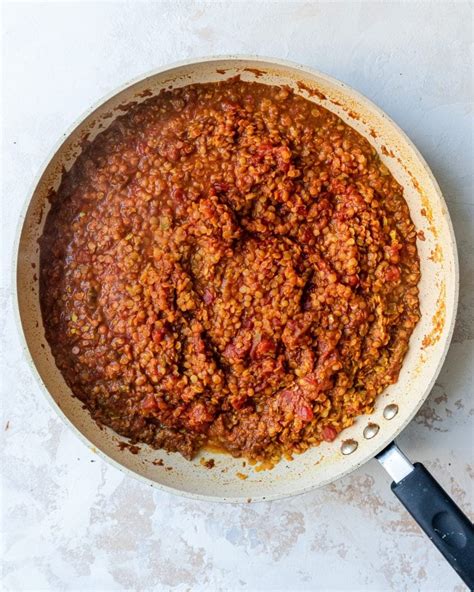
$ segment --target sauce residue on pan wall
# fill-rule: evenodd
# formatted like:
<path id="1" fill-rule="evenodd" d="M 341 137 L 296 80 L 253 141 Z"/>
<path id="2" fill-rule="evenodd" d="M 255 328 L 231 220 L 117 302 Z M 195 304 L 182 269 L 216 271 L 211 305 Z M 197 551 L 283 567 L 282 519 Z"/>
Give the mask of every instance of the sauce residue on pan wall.
<path id="1" fill-rule="evenodd" d="M 440 292 L 437 300 L 435 313 L 433 314 L 432 321 L 432 331 L 422 339 L 422 347 L 426 349 L 428 347 L 433 345 L 438 342 L 442 334 L 445 322 L 446 314 L 446 286 L 443 281 L 440 288 Z"/>

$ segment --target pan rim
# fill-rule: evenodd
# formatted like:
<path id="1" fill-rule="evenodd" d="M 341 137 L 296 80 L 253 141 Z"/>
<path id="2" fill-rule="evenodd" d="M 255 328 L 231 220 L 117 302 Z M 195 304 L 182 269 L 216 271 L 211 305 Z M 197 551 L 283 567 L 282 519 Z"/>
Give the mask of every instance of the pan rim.
<path id="1" fill-rule="evenodd" d="M 439 200 L 446 212 L 445 218 L 450 237 L 453 262 L 453 307 L 449 318 L 446 318 L 442 338 L 444 342 L 442 352 L 423 393 L 403 423 L 390 432 L 390 438 L 382 438 L 379 445 L 373 448 L 363 459 L 352 464 L 336 476 L 332 476 L 313 484 L 298 488 L 291 492 L 278 492 L 259 495 L 250 498 L 252 502 L 270 501 L 303 494 L 328 484 L 346 476 L 370 460 L 390 442 L 395 439 L 413 418 L 428 397 L 443 366 L 451 342 L 455 324 L 459 297 L 459 262 L 455 234 L 447 205 L 438 183 L 430 168 L 416 146 L 403 129 L 380 108 L 364 95 L 350 86 L 318 70 L 290 61 L 257 55 L 232 54 L 206 56 L 177 61 L 144 73 L 117 87 L 97 100 L 68 126 L 61 136 L 49 151 L 31 184 L 21 209 L 16 228 L 13 250 L 11 293 L 13 304 L 15 321 L 19 334 L 22 349 L 28 364 L 46 399 L 59 417 L 80 439 L 89 449 L 93 448 L 101 458 L 124 473 L 132 476 L 145 484 L 166 492 L 176 494 L 187 498 L 213 502 L 240 503 L 249 503 L 248 496 L 217 496 L 187 491 L 157 482 L 120 463 L 92 443 L 60 408 L 44 383 L 34 361 L 24 330 L 20 309 L 18 285 L 18 278 L 20 266 L 20 245 L 29 207 L 38 186 L 51 161 L 71 135 L 87 118 L 109 100 L 136 84 L 168 71 L 185 66 L 224 61 L 242 61 L 266 63 L 272 66 L 280 66 L 318 77 L 335 86 L 350 92 L 355 99 L 366 104 L 398 132 L 402 139 L 410 148 L 432 184 Z"/>

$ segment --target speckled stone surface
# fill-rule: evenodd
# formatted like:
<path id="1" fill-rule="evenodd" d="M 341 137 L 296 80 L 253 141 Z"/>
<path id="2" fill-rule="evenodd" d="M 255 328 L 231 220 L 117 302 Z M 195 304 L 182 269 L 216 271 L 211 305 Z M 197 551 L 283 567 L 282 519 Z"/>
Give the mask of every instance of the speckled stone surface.
<path id="1" fill-rule="evenodd" d="M 64 427 L 45 401 L 22 356 L 12 314 L 10 290 L 12 246 L 20 210 L 32 180 L 52 146 L 70 124 L 88 106 L 121 83 L 159 65 L 188 57 L 224 53 L 253 53 L 295 60 L 326 72 L 354 86 L 390 114 L 417 144 L 435 173 L 446 198 L 454 224 L 460 255 L 461 283 L 460 308 L 453 342 L 443 369 L 427 403 L 398 441 L 412 459 L 424 462 L 459 504 L 473 517 L 473 433 L 472 364 L 474 323 L 473 286 L 473 173 L 472 4 L 465 2 L 410 3 L 180 2 L 3 4 L 2 42 L 3 46 L 2 245 L 1 300 L 2 398 L 1 458 L 2 586 L 4 590 L 144 591 L 149 590 L 235 591 L 386 590 L 457 591 L 466 588 L 393 497 L 384 471 L 374 460 L 341 481 L 295 499 L 245 506 L 221 505 L 192 501 L 152 490 L 105 464 Z"/>

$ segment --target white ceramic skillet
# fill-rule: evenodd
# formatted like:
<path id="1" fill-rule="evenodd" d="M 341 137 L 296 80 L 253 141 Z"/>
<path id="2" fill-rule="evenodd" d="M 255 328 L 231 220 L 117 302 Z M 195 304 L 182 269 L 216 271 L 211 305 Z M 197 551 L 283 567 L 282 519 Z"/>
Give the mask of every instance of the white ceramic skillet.
<path id="1" fill-rule="evenodd" d="M 301 493 L 329 483 L 349 473 L 385 449 L 413 417 L 428 395 L 444 361 L 454 326 L 458 294 L 458 268 L 455 238 L 446 205 L 437 183 L 423 158 L 405 134 L 374 104 L 346 85 L 326 75 L 292 63 L 257 57 L 225 56 L 182 62 L 156 70 L 122 87 L 91 108 L 77 120 L 56 146 L 35 182 L 20 221 L 16 268 L 17 312 L 25 353 L 34 372 L 55 412 L 71 427 L 86 444 L 114 466 L 152 486 L 191 497 L 215 501 L 244 502 L 270 500 Z M 45 338 L 40 310 L 38 282 L 39 253 L 38 242 L 49 207 L 48 194 L 59 186 L 63 172 L 72 166 L 84 142 L 92 139 L 126 111 L 131 102 L 140 102 L 164 89 L 198 83 L 219 81 L 239 74 L 243 80 L 293 87 L 295 92 L 335 113 L 365 137 L 377 150 L 383 161 L 401 185 L 419 236 L 418 247 L 421 263 L 420 301 L 422 317 L 410 340 L 410 347 L 397 382 L 378 397 L 373 415 L 360 417 L 334 441 L 312 449 L 288 462 L 283 461 L 271 470 L 259 471 L 230 456 L 206 450 L 190 463 L 178 454 L 153 450 L 143 444 L 138 450 L 123 445 L 126 441 L 107 428 L 99 428 L 78 400 L 74 398 L 56 366 Z M 395 481 L 419 475 L 410 463 L 404 465 L 396 447 L 390 446 L 381 458 L 386 466 L 404 467 L 401 473 L 393 473 Z M 214 468 L 208 469 L 201 461 L 214 459 Z M 459 534 L 460 544 L 469 538 L 464 532 Z"/>

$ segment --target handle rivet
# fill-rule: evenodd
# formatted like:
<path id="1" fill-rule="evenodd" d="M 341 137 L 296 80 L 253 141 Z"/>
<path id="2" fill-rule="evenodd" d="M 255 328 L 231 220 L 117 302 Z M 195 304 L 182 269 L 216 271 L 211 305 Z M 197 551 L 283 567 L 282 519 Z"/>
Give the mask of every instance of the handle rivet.
<path id="1" fill-rule="evenodd" d="M 383 411 L 383 415 L 385 419 L 390 420 L 394 418 L 397 414 L 399 409 L 397 404 L 390 404 L 385 407 Z"/>
<path id="2" fill-rule="evenodd" d="M 341 445 L 341 452 L 343 455 L 347 455 L 351 454 L 356 450 L 358 446 L 358 442 L 357 441 L 352 439 L 347 439 L 349 440 L 344 440 Z"/>
<path id="3" fill-rule="evenodd" d="M 378 424 L 373 423 L 369 423 L 365 428 L 363 432 L 363 436 L 367 439 L 371 439 L 376 436 L 380 428 Z"/>

